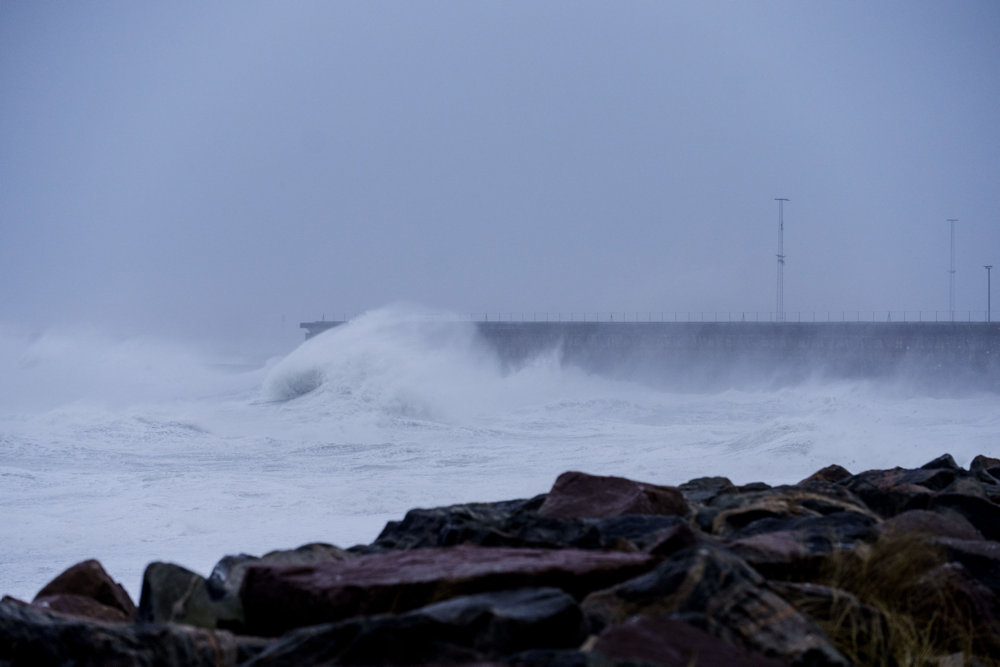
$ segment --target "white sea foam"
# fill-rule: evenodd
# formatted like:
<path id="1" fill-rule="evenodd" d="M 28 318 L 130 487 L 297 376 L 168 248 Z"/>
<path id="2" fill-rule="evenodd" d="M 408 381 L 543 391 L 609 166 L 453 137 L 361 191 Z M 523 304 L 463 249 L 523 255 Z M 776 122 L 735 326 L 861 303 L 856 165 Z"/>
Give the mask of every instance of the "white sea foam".
<path id="1" fill-rule="evenodd" d="M 779 389 L 688 393 L 600 377 L 562 366 L 553 351 L 516 368 L 503 367 L 470 326 L 447 323 L 427 311 L 395 308 L 372 312 L 307 342 L 280 359 L 255 370 L 237 372 L 205 354 L 161 342 L 114 339 L 87 331 L 33 336 L 0 331 L 0 507 L 0 592 L 28 598 L 61 569 L 82 559 L 96 557 L 136 596 L 145 564 L 168 559 L 205 574 L 226 553 L 257 553 L 319 540 L 344 545 L 372 541 L 386 520 L 400 517 L 411 507 L 530 496 L 547 490 L 557 474 L 570 468 L 672 484 L 703 475 L 727 475 L 735 481 L 793 482 L 832 462 L 856 471 L 876 467 L 917 466 L 948 450 L 964 465 L 977 453 L 1000 454 L 1000 414 L 995 393 L 942 397 L 869 382 L 811 382 Z"/>

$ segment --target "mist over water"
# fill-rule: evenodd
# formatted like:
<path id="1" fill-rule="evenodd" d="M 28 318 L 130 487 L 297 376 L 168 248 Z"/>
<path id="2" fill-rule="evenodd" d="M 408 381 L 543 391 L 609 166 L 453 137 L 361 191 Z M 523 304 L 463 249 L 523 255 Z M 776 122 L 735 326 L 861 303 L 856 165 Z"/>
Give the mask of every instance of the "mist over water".
<path id="1" fill-rule="evenodd" d="M 571 469 L 676 484 L 702 475 L 725 475 L 738 482 L 792 483 L 833 462 L 856 472 L 869 468 L 920 465 L 946 451 L 965 465 L 977 454 L 1000 451 L 1000 417 L 996 392 L 932 393 L 902 380 L 830 380 L 813 376 L 795 383 L 751 382 L 686 390 L 681 382 L 636 381 L 625 373 L 597 374 L 564 362 L 557 346 L 515 364 L 504 363 L 470 323 L 460 324 L 421 309 L 392 307 L 370 312 L 251 369 L 213 353 L 150 339 L 119 340 L 93 331 L 52 331 L 39 336 L 0 330 L 0 500 L 5 516 L 0 525 L 0 592 L 28 598 L 63 568 L 85 558 L 96 558 L 137 597 L 143 567 L 152 560 L 170 560 L 205 574 L 223 554 L 259 553 L 319 540 L 345 546 L 374 539 L 385 522 L 413 507 L 531 496 L 546 491 L 559 473 Z"/>

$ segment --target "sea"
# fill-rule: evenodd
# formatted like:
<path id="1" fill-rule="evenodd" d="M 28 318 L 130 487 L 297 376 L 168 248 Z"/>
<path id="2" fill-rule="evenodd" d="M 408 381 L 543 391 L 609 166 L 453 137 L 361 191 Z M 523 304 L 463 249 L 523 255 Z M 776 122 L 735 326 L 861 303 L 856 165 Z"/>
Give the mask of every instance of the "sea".
<path id="1" fill-rule="evenodd" d="M 673 485 L 701 476 L 725 476 L 736 482 L 793 483 L 832 463 L 852 471 L 921 465 L 946 452 L 966 466 L 976 454 L 1000 455 L 1000 395 L 987 391 L 933 391 L 890 378 L 850 380 L 813 377 L 790 384 L 744 381 L 709 387 L 596 374 L 564 362 L 558 349 L 546 350 L 517 364 L 503 363 L 471 324 L 390 306 L 365 313 L 317 337 L 263 359 L 234 361 L 233 355 L 146 337 L 119 338 L 87 329 L 30 333 L 0 328 L 0 593 L 28 600 L 64 568 L 93 557 L 138 600 L 144 568 L 152 561 L 171 561 L 206 576 L 225 554 L 259 554 L 318 541 L 345 547 L 374 540 L 387 521 L 401 519 L 410 508 L 529 497 L 548 491 L 558 474 L 570 469 Z"/>

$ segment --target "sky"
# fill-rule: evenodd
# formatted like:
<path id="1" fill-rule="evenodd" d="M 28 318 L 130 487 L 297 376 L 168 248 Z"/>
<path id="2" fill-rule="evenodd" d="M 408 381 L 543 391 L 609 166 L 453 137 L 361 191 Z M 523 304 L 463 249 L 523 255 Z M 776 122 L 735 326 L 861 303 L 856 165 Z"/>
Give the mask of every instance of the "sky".
<path id="1" fill-rule="evenodd" d="M 773 312 L 776 306 L 779 196 L 790 199 L 784 210 L 784 304 L 789 313 L 949 311 L 950 223 L 955 223 L 955 307 L 981 319 L 986 308 L 987 263 L 1000 267 L 1000 8 L 995 0 L 600 2 L 587 1 L 169 2 L 0 0 L 0 325 L 37 330 L 91 325 L 122 334 L 223 341 L 300 340 L 299 321 L 349 316 L 398 301 L 460 313 Z"/>

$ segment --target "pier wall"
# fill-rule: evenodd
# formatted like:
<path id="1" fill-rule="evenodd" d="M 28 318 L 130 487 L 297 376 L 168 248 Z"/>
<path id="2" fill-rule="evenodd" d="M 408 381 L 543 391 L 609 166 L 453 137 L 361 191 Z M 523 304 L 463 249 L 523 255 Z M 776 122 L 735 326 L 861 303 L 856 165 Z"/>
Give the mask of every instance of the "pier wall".
<path id="1" fill-rule="evenodd" d="M 506 366 L 516 366 L 547 351 L 557 350 L 562 361 L 590 372 L 656 382 L 715 385 L 753 378 L 783 383 L 815 376 L 853 378 L 902 377 L 925 383 L 941 383 L 1000 391 L 1000 323 L 880 323 L 666 322 L 471 322 Z M 302 323 L 310 337 L 336 323 Z"/>

